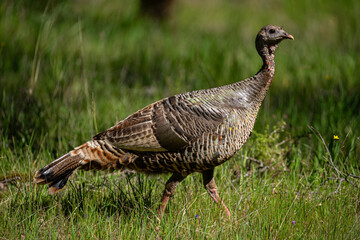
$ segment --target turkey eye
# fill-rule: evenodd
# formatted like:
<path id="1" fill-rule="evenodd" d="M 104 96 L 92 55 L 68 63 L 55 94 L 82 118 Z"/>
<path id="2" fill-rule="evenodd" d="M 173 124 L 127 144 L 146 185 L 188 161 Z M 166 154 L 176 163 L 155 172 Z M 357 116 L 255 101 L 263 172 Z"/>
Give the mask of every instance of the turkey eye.
<path id="1" fill-rule="evenodd" d="M 274 34 L 275 32 L 275 30 L 274 29 L 270 29 L 269 32 L 270 34 Z"/>

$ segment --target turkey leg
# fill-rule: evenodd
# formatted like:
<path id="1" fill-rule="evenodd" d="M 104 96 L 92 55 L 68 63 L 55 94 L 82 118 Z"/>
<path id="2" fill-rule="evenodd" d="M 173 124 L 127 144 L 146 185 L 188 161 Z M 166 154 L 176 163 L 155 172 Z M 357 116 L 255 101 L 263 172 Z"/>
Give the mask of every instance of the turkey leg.
<path id="1" fill-rule="evenodd" d="M 177 186 L 182 180 L 186 178 L 187 175 L 185 175 L 185 176 L 179 173 L 174 173 L 166 183 L 164 192 L 162 197 L 161 204 L 158 210 L 158 216 L 161 221 L 161 219 L 168 201 L 170 197 L 174 195 Z"/>
<path id="2" fill-rule="evenodd" d="M 202 173 L 203 175 L 203 183 L 205 188 L 214 201 L 218 204 L 221 204 L 223 208 L 226 213 L 226 214 L 230 219 L 230 212 L 227 207 L 224 203 L 220 198 L 217 191 L 217 187 L 215 181 L 213 177 L 214 169 L 210 169 L 212 170 L 207 170 Z"/>

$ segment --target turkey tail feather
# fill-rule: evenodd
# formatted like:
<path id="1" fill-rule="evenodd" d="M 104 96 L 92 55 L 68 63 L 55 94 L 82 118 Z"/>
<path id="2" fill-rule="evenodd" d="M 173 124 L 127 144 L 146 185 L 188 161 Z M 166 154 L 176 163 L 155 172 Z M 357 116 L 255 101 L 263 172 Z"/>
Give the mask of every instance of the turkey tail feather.
<path id="1" fill-rule="evenodd" d="M 68 179 L 73 172 L 82 164 L 80 163 L 82 159 L 79 155 L 72 156 L 71 152 L 61 157 L 38 171 L 35 176 L 35 183 L 40 184 L 49 184 L 49 191 L 51 195 L 62 189 L 66 184 Z"/>
<path id="2" fill-rule="evenodd" d="M 103 170 L 108 169 L 114 170 L 115 169 L 123 169 L 128 162 L 129 156 L 124 151 L 109 145 L 104 141 L 100 141 L 92 140 L 76 148 L 70 152 L 57 159 L 38 171 L 35 175 L 35 183 L 40 184 L 48 184 L 50 194 L 54 194 L 63 188 L 74 171 L 79 168 L 87 170 L 92 169 L 99 169 Z"/>

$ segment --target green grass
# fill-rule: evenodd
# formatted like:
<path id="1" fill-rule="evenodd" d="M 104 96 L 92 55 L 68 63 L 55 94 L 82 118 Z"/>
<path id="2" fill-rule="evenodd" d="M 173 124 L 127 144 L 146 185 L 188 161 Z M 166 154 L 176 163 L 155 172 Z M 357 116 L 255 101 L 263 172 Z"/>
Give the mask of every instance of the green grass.
<path id="1" fill-rule="evenodd" d="M 0 1 L 0 181 L 11 178 L 21 179 L 7 184 L 0 182 L 0 239 L 128 239 L 150 238 L 173 239 L 247 239 L 358 239 L 360 232 L 360 203 L 359 180 L 348 177 L 354 186 L 343 180 L 338 190 L 339 182 L 328 178 L 336 178 L 337 174 L 330 161 L 340 170 L 342 178 L 349 174 L 360 176 L 360 76 L 358 72 L 360 65 L 360 23 L 358 19 L 360 4 L 357 0 L 342 1 L 264 1 L 193 1 L 176 1 L 172 18 L 162 23 L 139 17 L 137 1 Z M 49 196 L 46 187 L 33 185 L 32 178 L 36 170 L 137 110 L 159 99 L 178 93 L 228 84 L 254 75 L 261 66 L 261 61 L 255 50 L 254 41 L 257 31 L 265 24 L 281 25 L 295 37 L 295 41 L 283 41 L 276 53 L 276 72 L 274 81 L 260 111 L 252 137 L 236 156 L 215 170 L 216 180 L 219 192 L 232 213 L 232 219 L 228 221 L 220 208 L 213 203 L 202 186 L 201 176 L 195 173 L 184 180 L 178 187 L 176 196 L 171 199 L 161 222 L 156 221 L 156 211 L 168 175 L 150 176 L 133 174 L 98 172 L 78 172 L 72 177 L 65 190 L 55 196 Z M 310 126 L 315 127 L 324 138 L 327 151 L 321 139 Z M 249 160 L 254 158 L 263 163 L 264 168 Z M 334 140 L 333 135 L 339 136 L 340 140 Z"/>

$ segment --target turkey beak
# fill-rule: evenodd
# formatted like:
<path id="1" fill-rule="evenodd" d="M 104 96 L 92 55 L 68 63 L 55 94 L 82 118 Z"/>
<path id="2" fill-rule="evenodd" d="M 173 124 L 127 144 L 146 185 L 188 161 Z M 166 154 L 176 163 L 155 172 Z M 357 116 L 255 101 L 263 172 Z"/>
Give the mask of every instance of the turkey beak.
<path id="1" fill-rule="evenodd" d="M 289 39 L 294 40 L 294 37 L 292 35 L 285 32 L 284 33 L 284 37 L 285 39 Z"/>

